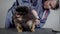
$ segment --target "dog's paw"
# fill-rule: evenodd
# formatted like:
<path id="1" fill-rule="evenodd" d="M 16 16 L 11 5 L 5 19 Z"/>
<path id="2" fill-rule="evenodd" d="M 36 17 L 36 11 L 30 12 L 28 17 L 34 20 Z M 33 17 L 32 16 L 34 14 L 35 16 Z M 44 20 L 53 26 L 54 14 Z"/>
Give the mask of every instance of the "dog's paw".
<path id="1" fill-rule="evenodd" d="M 36 30 L 32 29 L 31 28 L 31 32 L 34 32 Z"/>
<path id="2" fill-rule="evenodd" d="M 18 30 L 18 32 L 22 32 L 22 30 Z"/>

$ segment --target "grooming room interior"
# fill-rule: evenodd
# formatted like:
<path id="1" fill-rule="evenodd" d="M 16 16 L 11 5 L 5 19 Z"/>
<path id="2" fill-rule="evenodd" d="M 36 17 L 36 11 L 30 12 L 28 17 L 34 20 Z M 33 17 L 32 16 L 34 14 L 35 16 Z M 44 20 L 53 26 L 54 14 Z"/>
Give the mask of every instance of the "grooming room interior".
<path id="1" fill-rule="evenodd" d="M 5 21 L 8 10 L 13 4 L 16 0 L 0 0 L 0 32 L 1 34 L 5 33 L 8 34 L 6 33 L 17 34 L 40 34 L 38 33 L 42 34 L 46 33 L 47 34 L 60 34 L 60 0 L 59 1 L 59 8 L 55 10 L 51 9 L 50 8 L 50 13 L 48 17 L 47 18 L 46 22 L 42 28 L 41 29 L 37 29 L 36 32 L 30 33 L 31 32 L 27 32 L 19 33 L 14 31 L 16 30 L 10 30 L 12 29 L 8 30 L 10 29 L 5 29 Z"/>

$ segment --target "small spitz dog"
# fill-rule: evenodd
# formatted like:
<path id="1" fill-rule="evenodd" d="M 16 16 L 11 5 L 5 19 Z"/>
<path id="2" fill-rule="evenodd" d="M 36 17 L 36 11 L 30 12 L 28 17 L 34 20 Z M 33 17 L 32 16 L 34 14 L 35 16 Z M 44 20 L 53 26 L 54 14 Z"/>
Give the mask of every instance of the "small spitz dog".
<path id="1" fill-rule="evenodd" d="M 35 31 L 35 20 L 36 18 L 34 16 L 31 11 L 32 11 L 31 8 L 31 7 L 22 6 L 18 6 L 15 10 L 15 13 L 13 15 L 13 20 L 18 32 L 28 31 L 33 32 Z"/>

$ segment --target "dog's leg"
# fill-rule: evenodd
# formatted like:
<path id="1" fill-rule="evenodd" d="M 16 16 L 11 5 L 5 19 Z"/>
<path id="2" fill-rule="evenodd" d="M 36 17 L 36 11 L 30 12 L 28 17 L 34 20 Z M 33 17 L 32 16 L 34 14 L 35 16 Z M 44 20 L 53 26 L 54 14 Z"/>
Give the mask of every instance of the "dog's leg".
<path id="1" fill-rule="evenodd" d="M 18 31 L 18 32 L 22 32 L 22 28 L 21 24 L 17 23 L 17 27 L 16 27 Z"/>
<path id="2" fill-rule="evenodd" d="M 27 23 L 29 27 L 31 32 L 34 32 L 35 28 L 35 25 L 33 21 L 31 20 L 30 19 Z"/>
<path id="3" fill-rule="evenodd" d="M 35 30 L 35 24 L 33 23 L 31 28 L 31 32 L 34 32 Z"/>

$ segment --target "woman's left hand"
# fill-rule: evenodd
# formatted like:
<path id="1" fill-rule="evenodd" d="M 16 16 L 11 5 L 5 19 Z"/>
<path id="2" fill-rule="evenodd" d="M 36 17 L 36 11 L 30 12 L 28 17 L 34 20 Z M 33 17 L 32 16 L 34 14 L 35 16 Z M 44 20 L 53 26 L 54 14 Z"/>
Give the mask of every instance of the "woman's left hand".
<path id="1" fill-rule="evenodd" d="M 40 20 L 38 19 L 35 20 L 35 25 L 38 25 L 40 22 Z"/>

